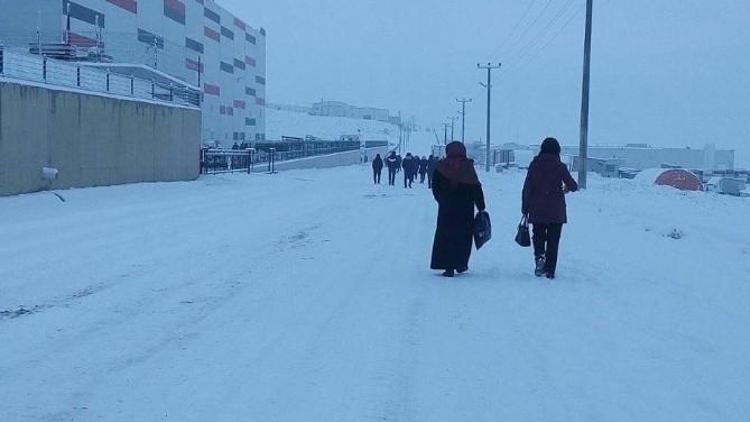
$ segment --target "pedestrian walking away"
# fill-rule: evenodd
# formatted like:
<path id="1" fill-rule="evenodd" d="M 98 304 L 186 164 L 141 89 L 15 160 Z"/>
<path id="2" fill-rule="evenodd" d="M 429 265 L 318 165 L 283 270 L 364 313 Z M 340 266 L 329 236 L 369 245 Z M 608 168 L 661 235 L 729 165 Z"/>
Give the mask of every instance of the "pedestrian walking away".
<path id="1" fill-rule="evenodd" d="M 407 153 L 405 157 L 402 162 L 402 168 L 404 172 L 404 188 L 412 188 L 413 183 L 415 178 L 416 170 L 417 172 L 418 163 L 417 159 L 413 157 L 411 153 Z"/>
<path id="2" fill-rule="evenodd" d="M 438 162 L 437 158 L 433 155 L 430 155 L 428 159 L 427 167 L 427 172 L 428 188 L 432 189 L 432 179 L 434 174 L 437 167 Z"/>
<path id="3" fill-rule="evenodd" d="M 428 162 L 427 158 L 423 156 L 419 161 L 419 167 L 418 169 L 420 184 L 424 184 L 426 178 Z"/>
<path id="4" fill-rule="evenodd" d="M 565 196 L 566 192 L 574 192 L 578 190 L 578 185 L 571 175 L 567 167 L 560 159 L 561 148 L 558 141 L 554 138 L 546 138 L 542 143 L 540 152 L 530 165 L 524 185 L 522 197 L 522 214 L 533 226 L 533 241 L 535 260 L 535 275 L 539 277 L 545 276 L 549 279 L 555 279 L 559 250 L 559 246 L 563 225 L 568 222 Z"/>
<path id="5" fill-rule="evenodd" d="M 373 176 L 374 184 L 381 184 L 381 178 L 382 170 L 384 166 L 384 163 L 380 155 L 381 154 L 377 154 L 375 158 L 372 162 Z"/>
<path id="6" fill-rule="evenodd" d="M 480 212 L 485 210 L 485 204 L 483 190 L 474 167 L 474 162 L 467 158 L 465 146 L 460 142 L 452 142 L 446 146 L 446 158 L 438 163 L 432 178 L 432 189 L 433 195 L 438 205 L 438 218 L 432 253 L 431 268 L 435 270 L 444 270 L 443 276 L 453 277 L 457 271 L 460 274 L 467 271 L 472 248 L 475 206 Z"/>
<path id="7" fill-rule="evenodd" d="M 395 151 L 392 151 L 386 159 L 386 165 L 388 169 L 389 175 L 389 186 L 395 186 L 395 182 L 397 173 L 400 165 L 398 158 Z"/>

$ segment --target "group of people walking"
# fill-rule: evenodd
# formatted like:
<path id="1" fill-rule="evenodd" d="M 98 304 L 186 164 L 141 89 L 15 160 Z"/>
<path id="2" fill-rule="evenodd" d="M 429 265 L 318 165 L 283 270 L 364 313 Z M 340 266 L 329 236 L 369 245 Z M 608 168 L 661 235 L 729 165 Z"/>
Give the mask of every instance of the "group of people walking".
<path id="1" fill-rule="evenodd" d="M 391 151 L 384 161 L 379 153 L 372 162 L 373 180 L 375 184 L 380 184 L 383 169 L 387 166 L 389 179 L 388 181 L 390 186 L 395 186 L 396 182 L 396 177 L 399 172 L 403 171 L 404 181 L 404 188 L 412 188 L 416 180 L 423 185 L 427 179 L 430 189 L 432 186 L 432 178 L 438 163 L 437 158 L 432 155 L 420 158 L 409 153 L 403 158 L 394 151 Z"/>
<path id="2" fill-rule="evenodd" d="M 446 146 L 446 157 L 436 163 L 435 173 L 431 176 L 433 197 L 438 204 L 438 218 L 432 253 L 431 268 L 444 271 L 443 276 L 452 277 L 467 271 L 472 248 L 475 214 L 475 209 L 482 213 L 486 207 L 483 190 L 472 160 L 468 159 L 464 145 L 458 141 Z M 542 143 L 540 152 L 531 163 L 524 183 L 521 201 L 521 211 L 524 224 L 533 224 L 533 236 L 535 276 L 555 279 L 559 245 L 563 226 L 567 221 L 565 193 L 578 191 L 577 184 L 560 158 L 561 149 L 558 140 L 548 137 Z"/>

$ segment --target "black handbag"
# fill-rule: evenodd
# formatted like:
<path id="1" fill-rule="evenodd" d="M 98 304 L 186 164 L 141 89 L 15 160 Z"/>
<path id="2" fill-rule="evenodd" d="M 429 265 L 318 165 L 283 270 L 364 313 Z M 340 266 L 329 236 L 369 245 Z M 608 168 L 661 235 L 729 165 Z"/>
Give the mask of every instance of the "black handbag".
<path id="1" fill-rule="evenodd" d="M 526 217 L 524 216 L 521 221 L 518 227 L 518 231 L 515 239 L 516 243 L 523 247 L 530 247 L 532 243 L 531 242 L 531 238 L 529 230 L 528 221 Z"/>
<path id="2" fill-rule="evenodd" d="M 474 232 L 473 230 L 474 241 L 477 251 L 488 242 L 492 237 L 492 231 L 491 222 L 489 214 L 485 211 L 480 211 L 476 216 L 474 222 Z"/>

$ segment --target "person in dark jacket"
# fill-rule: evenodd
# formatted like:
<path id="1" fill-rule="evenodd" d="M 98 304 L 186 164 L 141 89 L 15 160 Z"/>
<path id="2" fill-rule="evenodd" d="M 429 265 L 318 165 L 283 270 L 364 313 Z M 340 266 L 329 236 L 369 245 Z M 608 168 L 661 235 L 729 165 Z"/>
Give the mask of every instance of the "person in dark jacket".
<path id="1" fill-rule="evenodd" d="M 400 165 L 398 158 L 395 151 L 392 151 L 386 159 L 386 165 L 388 169 L 389 175 L 389 186 L 395 186 L 395 182 L 397 173 Z"/>
<path id="2" fill-rule="evenodd" d="M 568 191 L 573 192 L 578 191 L 578 185 L 560 158 L 561 148 L 557 140 L 553 138 L 548 138 L 543 141 L 540 154 L 535 158 L 530 165 L 523 189 L 522 202 L 522 213 L 533 226 L 533 239 L 536 269 L 535 274 L 539 277 L 545 276 L 549 279 L 554 279 L 557 265 L 559 245 L 563 224 L 567 224 L 567 217 L 565 195 Z"/>
<path id="3" fill-rule="evenodd" d="M 426 167 L 427 169 L 428 188 L 432 189 L 432 182 L 433 176 L 437 167 L 438 160 L 435 156 L 431 154 L 428 158 L 428 162 Z"/>
<path id="4" fill-rule="evenodd" d="M 407 153 L 405 157 L 402 162 L 402 166 L 404 173 L 404 188 L 412 188 L 416 171 L 418 164 L 417 159 L 414 158 L 411 153 Z"/>
<path id="5" fill-rule="evenodd" d="M 480 211 L 484 211 L 485 205 L 483 190 L 474 167 L 474 162 L 467 158 L 465 146 L 460 142 L 452 142 L 446 146 L 446 158 L 438 162 L 432 181 L 432 192 L 439 206 L 437 224 L 432 253 L 431 268 L 437 270 L 444 270 L 443 276 L 454 277 L 456 271 L 460 274 L 467 271 L 472 248 L 475 207 Z"/>
<path id="6" fill-rule="evenodd" d="M 419 170 L 418 168 L 420 184 L 424 184 L 427 172 L 427 169 L 428 161 L 426 157 L 422 157 L 419 161 Z"/>
<path id="7" fill-rule="evenodd" d="M 380 155 L 381 154 L 377 154 L 375 158 L 372 162 L 373 175 L 374 183 L 376 184 L 380 184 L 382 171 L 383 167 L 384 167 L 384 163 Z"/>

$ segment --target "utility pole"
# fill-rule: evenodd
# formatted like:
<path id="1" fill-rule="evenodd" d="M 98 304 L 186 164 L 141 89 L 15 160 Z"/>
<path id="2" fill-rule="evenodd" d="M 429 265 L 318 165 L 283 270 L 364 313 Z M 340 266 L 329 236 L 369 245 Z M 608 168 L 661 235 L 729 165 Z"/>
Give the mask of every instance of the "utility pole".
<path id="1" fill-rule="evenodd" d="M 456 101 L 462 104 L 462 109 L 461 113 L 462 117 L 462 134 L 461 139 L 462 143 L 465 143 L 465 133 L 466 111 L 466 103 L 471 103 L 473 99 L 469 98 L 465 98 L 465 97 L 461 99 L 456 99 Z"/>
<path id="2" fill-rule="evenodd" d="M 591 54 L 592 32 L 593 8 L 593 0 L 587 0 L 586 7 L 587 7 L 585 27 L 584 56 L 582 94 L 581 117 L 579 161 L 579 184 L 582 189 L 587 189 L 588 152 L 589 105 L 590 91 L 590 76 Z"/>
<path id="3" fill-rule="evenodd" d="M 448 135 L 448 131 L 447 133 L 448 127 L 448 123 L 443 123 L 444 131 L 444 145 L 447 145 Z"/>
<path id="4" fill-rule="evenodd" d="M 501 68 L 501 62 L 494 66 L 491 62 L 486 65 L 477 64 L 478 69 L 483 70 L 487 70 L 487 82 L 486 86 L 487 92 L 487 122 L 486 145 L 486 153 L 485 162 L 486 172 L 489 173 L 490 171 L 491 142 L 491 87 L 492 89 L 491 80 L 491 74 L 492 70 Z"/>
<path id="5" fill-rule="evenodd" d="M 450 137 L 451 142 L 454 142 L 455 140 L 455 135 L 454 137 L 455 129 L 455 123 L 458 118 L 459 117 L 453 116 L 449 116 L 448 118 L 451 122 L 451 139 Z"/>

